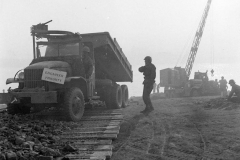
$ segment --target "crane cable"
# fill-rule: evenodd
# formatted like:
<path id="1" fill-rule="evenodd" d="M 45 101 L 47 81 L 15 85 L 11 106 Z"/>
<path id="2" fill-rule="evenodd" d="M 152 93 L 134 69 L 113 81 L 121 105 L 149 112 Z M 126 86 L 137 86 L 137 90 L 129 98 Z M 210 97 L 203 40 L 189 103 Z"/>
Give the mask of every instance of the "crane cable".
<path id="1" fill-rule="evenodd" d="M 187 61 L 187 59 L 189 54 L 190 53 L 186 50 L 191 47 L 191 44 L 190 44 L 192 37 L 192 35 L 195 35 L 195 28 L 192 27 L 191 31 L 190 31 L 188 36 L 186 37 L 188 37 L 186 42 L 183 48 L 182 49 L 181 54 L 179 56 L 175 66 L 177 66 L 179 63 L 179 61 L 182 65 L 183 61 Z M 197 20 L 195 20 L 196 22 L 197 24 Z"/>
<path id="2" fill-rule="evenodd" d="M 213 16 L 214 18 L 213 13 L 214 13 L 212 9 L 212 16 L 209 18 L 211 19 L 210 22 L 211 26 L 210 33 L 210 40 L 211 46 L 210 44 L 211 49 L 210 47 L 211 59 L 211 74 L 213 75 L 211 75 L 213 78 L 214 74 L 215 65 L 214 62 L 215 64 L 214 60 L 215 56 L 214 58 L 215 55 L 214 50 L 214 31 L 213 33 L 214 29 L 214 21 Z"/>

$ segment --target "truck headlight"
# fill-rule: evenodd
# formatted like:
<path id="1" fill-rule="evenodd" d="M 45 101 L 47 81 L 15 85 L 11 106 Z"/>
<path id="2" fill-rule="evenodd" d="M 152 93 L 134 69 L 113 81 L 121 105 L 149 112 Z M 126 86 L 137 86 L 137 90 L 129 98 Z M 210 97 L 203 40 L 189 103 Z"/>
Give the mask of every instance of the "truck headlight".
<path id="1" fill-rule="evenodd" d="M 20 72 L 18 75 L 19 80 L 20 79 L 24 79 L 24 72 Z"/>

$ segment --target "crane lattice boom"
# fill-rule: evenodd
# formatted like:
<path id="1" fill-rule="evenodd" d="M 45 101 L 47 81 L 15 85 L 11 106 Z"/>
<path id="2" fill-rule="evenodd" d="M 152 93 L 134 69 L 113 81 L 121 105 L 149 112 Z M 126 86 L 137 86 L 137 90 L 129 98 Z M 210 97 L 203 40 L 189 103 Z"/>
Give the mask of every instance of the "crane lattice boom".
<path id="1" fill-rule="evenodd" d="M 195 35 L 194 39 L 190 52 L 185 69 L 188 79 L 189 77 L 190 76 L 193 65 L 198 49 L 200 43 L 204 28 L 206 21 L 206 19 L 208 15 L 208 13 L 211 3 L 212 0 L 208 0 L 207 4 L 206 6 L 202 17 L 197 30 Z"/>

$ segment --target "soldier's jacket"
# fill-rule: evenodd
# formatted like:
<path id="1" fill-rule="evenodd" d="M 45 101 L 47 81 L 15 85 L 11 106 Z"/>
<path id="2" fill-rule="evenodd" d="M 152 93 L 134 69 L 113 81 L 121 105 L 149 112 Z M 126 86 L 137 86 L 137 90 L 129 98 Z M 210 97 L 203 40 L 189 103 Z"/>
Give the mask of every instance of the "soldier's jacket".
<path id="1" fill-rule="evenodd" d="M 232 88 L 229 94 L 228 98 L 231 98 L 234 93 L 235 93 L 238 98 L 240 98 L 240 86 L 235 84 L 232 86 Z"/>
<path id="2" fill-rule="evenodd" d="M 221 88 L 222 88 L 226 89 L 227 85 L 227 81 L 225 79 L 221 79 L 220 81 L 219 79 L 220 87 Z"/>
<path id="3" fill-rule="evenodd" d="M 156 76 L 156 67 L 151 63 L 149 64 L 148 64 L 139 68 L 139 72 L 143 72 L 144 78 L 143 84 L 154 84 Z"/>
<path id="4" fill-rule="evenodd" d="M 86 77 L 87 78 L 89 78 L 91 75 L 93 71 L 93 60 L 88 56 L 84 56 L 83 61 L 85 71 Z"/>

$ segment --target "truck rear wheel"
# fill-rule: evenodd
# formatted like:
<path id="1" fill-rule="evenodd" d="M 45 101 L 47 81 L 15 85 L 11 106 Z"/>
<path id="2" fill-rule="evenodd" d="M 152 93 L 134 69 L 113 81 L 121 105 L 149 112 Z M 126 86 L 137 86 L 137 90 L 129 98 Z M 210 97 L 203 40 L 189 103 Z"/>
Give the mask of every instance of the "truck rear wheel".
<path id="1" fill-rule="evenodd" d="M 110 102 L 109 105 L 106 107 L 110 108 L 115 109 L 121 108 L 122 104 L 122 91 L 120 85 L 115 85 L 111 88 L 110 93 L 110 97 L 109 95 L 110 100 L 109 98 Z"/>
<path id="2" fill-rule="evenodd" d="M 128 103 L 129 96 L 128 92 L 128 88 L 127 85 L 121 85 L 122 95 L 122 106 L 123 108 L 127 107 Z"/>
<path id="3" fill-rule="evenodd" d="M 84 111 L 84 97 L 82 92 L 79 88 L 75 87 L 70 89 L 65 93 L 64 100 L 64 110 L 66 114 L 67 120 L 78 121 L 82 118 Z"/>

